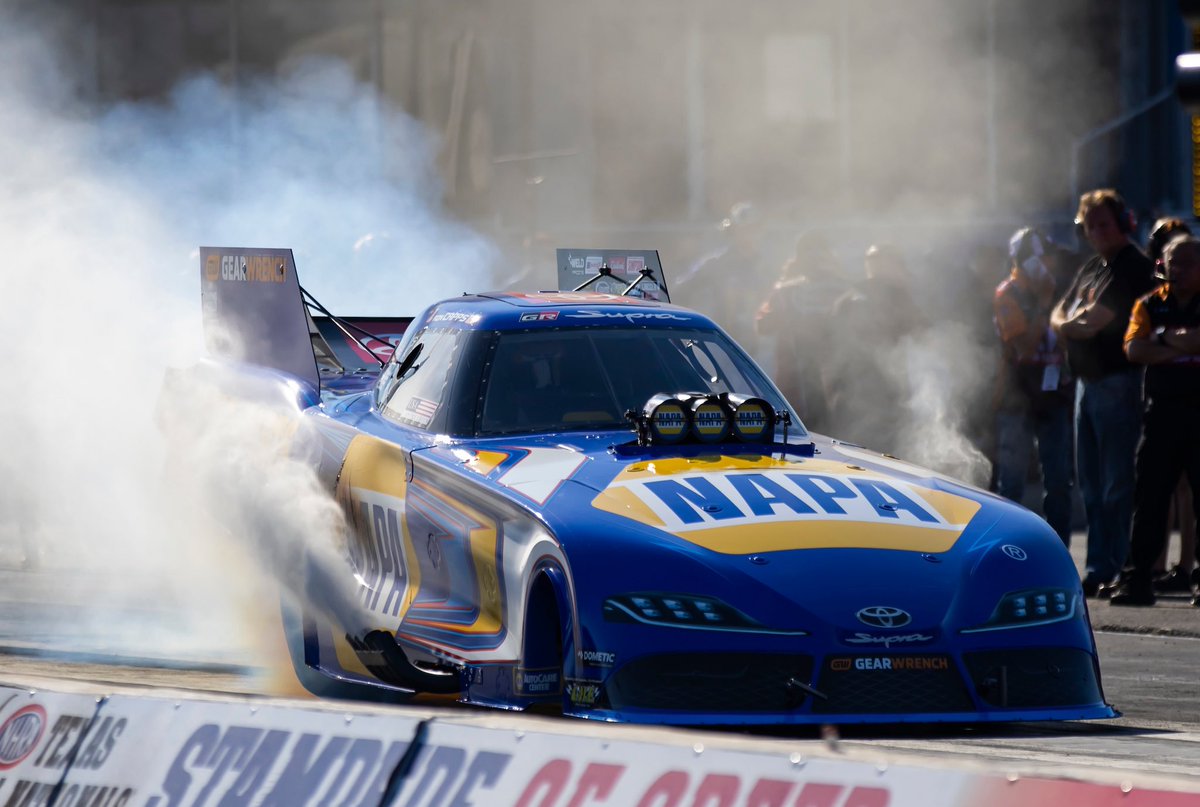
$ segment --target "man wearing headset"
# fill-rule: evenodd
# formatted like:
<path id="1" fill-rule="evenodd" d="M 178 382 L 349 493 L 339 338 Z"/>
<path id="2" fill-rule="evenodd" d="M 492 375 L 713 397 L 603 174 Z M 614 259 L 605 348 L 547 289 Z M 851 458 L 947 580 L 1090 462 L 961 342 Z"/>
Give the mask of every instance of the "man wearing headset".
<path id="1" fill-rule="evenodd" d="M 1023 497 L 1031 450 L 1036 439 L 1044 490 L 1042 515 L 1067 546 L 1070 540 L 1072 474 L 1071 469 L 1071 425 L 1073 380 L 1064 366 L 1066 355 L 1056 333 L 1049 326 L 1048 318 L 1055 296 L 1055 278 L 1047 264 L 1054 261 L 1051 244 L 1042 232 L 1029 226 L 1015 232 L 1009 243 L 1011 274 L 994 290 L 994 324 L 1002 344 L 1002 383 L 997 398 L 995 471 L 997 493 L 1019 502 Z"/>
<path id="2" fill-rule="evenodd" d="M 1153 264 L 1130 239 L 1135 225 L 1123 199 L 1112 189 L 1088 191 L 1080 199 L 1076 222 L 1097 254 L 1084 263 L 1052 313 L 1051 325 L 1064 341 L 1071 370 L 1078 380 L 1075 422 L 1076 470 L 1088 522 L 1088 542 L 1084 593 L 1095 597 L 1101 586 L 1109 584 L 1124 565 L 1129 548 L 1134 488 L 1134 457 L 1140 431 L 1142 367 L 1129 361 L 1124 352 L 1124 338 L 1134 301 L 1154 288 Z"/>

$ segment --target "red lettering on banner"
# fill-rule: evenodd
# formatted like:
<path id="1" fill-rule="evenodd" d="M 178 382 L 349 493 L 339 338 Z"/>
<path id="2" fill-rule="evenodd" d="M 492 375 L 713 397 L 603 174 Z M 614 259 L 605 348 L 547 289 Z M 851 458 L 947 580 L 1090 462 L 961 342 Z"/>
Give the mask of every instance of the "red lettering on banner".
<path id="1" fill-rule="evenodd" d="M 625 770 L 625 765 L 613 765 L 597 763 L 590 763 L 577 783 L 573 797 L 569 803 L 568 807 L 581 807 L 594 799 L 604 802 L 611 793 L 617 781 Z"/>
<path id="2" fill-rule="evenodd" d="M 794 801 L 794 807 L 834 807 L 843 790 L 842 786 L 829 784 L 807 783 Z"/>
<path id="3" fill-rule="evenodd" d="M 786 799 L 793 787 L 793 783 L 779 780 L 763 779 L 757 781 L 747 798 L 746 807 L 784 807 Z"/>
<path id="4" fill-rule="evenodd" d="M 693 807 L 731 807 L 736 801 L 740 785 L 740 778 L 732 775 L 708 774 L 698 787 L 693 802 Z"/>
<path id="5" fill-rule="evenodd" d="M 553 807 L 556 803 L 566 784 L 571 771 L 570 762 L 564 759 L 555 759 L 546 763 L 532 778 L 516 802 L 514 807 L 531 807 L 540 794 L 540 801 L 535 802 L 541 807 Z"/>
<path id="6" fill-rule="evenodd" d="M 687 774 L 680 771 L 671 771 L 660 776 L 646 791 L 639 802 L 637 807 L 676 807 L 689 783 Z"/>
<path id="7" fill-rule="evenodd" d="M 855 787 L 849 795 L 843 807 L 886 807 L 890 799 L 889 791 L 885 789 L 872 787 Z"/>

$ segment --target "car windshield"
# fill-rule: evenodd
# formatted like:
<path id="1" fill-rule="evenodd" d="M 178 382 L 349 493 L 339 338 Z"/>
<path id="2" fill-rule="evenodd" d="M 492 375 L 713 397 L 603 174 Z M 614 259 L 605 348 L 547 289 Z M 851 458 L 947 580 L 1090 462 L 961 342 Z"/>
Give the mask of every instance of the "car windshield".
<path id="1" fill-rule="evenodd" d="M 627 427 L 626 410 L 641 408 L 656 393 L 697 392 L 734 392 L 761 396 L 777 409 L 787 408 L 785 402 L 763 374 L 723 335 L 710 329 L 610 328 L 537 329 L 525 332 L 499 332 L 489 369 L 478 429 L 482 435 L 543 431 L 569 431 Z"/>

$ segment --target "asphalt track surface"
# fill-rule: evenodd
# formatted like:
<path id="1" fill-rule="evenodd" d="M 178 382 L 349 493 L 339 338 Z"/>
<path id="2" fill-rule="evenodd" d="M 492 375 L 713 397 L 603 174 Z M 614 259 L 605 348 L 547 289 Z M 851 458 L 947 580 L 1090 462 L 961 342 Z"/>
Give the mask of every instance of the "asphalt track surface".
<path id="1" fill-rule="evenodd" d="M 1117 720 L 1014 724 L 974 727 L 936 726 L 841 727 L 836 733 L 813 727 L 745 730 L 644 729 L 476 709 L 445 701 L 423 702 L 410 707 L 374 707 L 381 709 L 414 709 L 516 728 L 553 721 L 554 730 L 690 742 L 700 735 L 708 746 L 804 749 L 818 745 L 855 752 L 892 754 L 986 767 L 1012 775 L 1056 775 L 1200 792 L 1200 698 L 1196 697 L 1200 666 L 1200 613 L 1182 596 L 1164 598 L 1155 608 L 1119 609 L 1103 601 L 1088 601 L 1099 647 L 1106 698 L 1123 713 Z M 142 581 L 119 580 L 108 584 L 142 592 L 139 597 L 112 604 L 98 598 L 95 579 L 85 582 L 57 570 L 24 570 L 6 562 L 0 550 L 0 683 L 32 688 L 95 692 L 180 691 L 254 697 L 286 697 L 295 693 L 281 687 L 282 653 L 265 651 L 270 624 L 239 636 L 193 634 L 194 625 L 155 603 Z"/>

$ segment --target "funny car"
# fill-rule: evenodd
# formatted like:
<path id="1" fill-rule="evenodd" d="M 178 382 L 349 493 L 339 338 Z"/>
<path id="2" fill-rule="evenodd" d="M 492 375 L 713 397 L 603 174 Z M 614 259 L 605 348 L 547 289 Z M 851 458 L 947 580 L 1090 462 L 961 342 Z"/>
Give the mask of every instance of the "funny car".
<path id="1" fill-rule="evenodd" d="M 318 446 L 310 461 L 346 518 L 340 570 L 311 575 L 306 602 L 319 603 L 337 587 L 350 592 L 348 608 L 299 607 L 285 619 L 302 681 L 317 694 L 407 697 L 416 693 L 450 693 L 469 703 L 509 709 L 547 708 L 584 719 L 671 724 L 768 724 L 1067 720 L 1115 717 L 1102 692 L 1097 652 L 1079 579 L 1065 546 L 1041 518 L 1012 502 L 890 456 L 809 432 L 764 371 L 707 316 L 645 295 L 567 291 L 467 294 L 434 304 L 412 317 L 374 323 L 388 338 L 355 321 L 310 314 L 290 250 L 205 249 L 201 253 L 203 302 L 213 350 L 257 383 L 278 384 Z"/>

